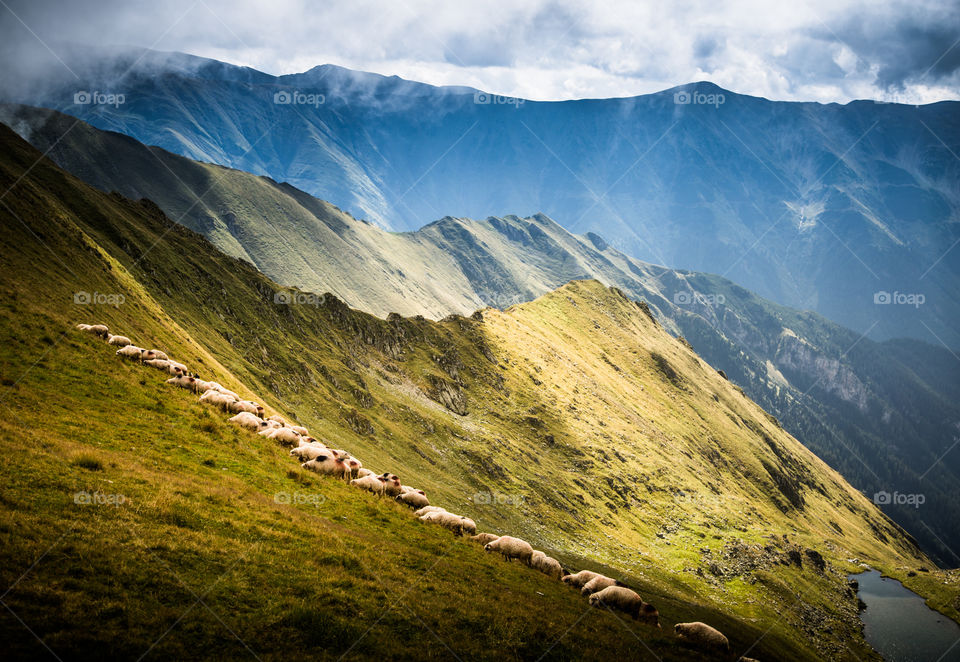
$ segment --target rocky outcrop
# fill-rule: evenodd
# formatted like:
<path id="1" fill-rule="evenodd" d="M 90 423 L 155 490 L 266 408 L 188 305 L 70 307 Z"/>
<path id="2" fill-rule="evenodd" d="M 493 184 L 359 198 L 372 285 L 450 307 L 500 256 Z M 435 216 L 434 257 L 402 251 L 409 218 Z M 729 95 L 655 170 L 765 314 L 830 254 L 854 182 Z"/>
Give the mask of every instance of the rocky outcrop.
<path id="1" fill-rule="evenodd" d="M 853 371 L 840 360 L 827 357 L 822 354 L 812 345 L 786 330 L 781 336 L 775 357 L 778 368 L 800 374 L 818 387 L 856 406 L 862 411 L 866 411 L 868 406 L 868 392 L 866 387 Z M 794 376 L 793 383 L 798 383 Z"/>
<path id="2" fill-rule="evenodd" d="M 427 395 L 433 400 L 444 406 L 448 410 L 459 415 L 464 416 L 468 414 L 466 397 L 461 388 L 458 384 L 446 380 L 438 376 L 432 375 L 428 377 L 430 384 Z"/>

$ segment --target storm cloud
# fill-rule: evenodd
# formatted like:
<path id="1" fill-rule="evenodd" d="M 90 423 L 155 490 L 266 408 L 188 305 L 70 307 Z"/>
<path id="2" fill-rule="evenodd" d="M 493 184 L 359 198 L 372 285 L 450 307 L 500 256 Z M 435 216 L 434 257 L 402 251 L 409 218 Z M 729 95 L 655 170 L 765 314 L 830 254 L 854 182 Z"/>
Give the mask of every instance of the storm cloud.
<path id="1" fill-rule="evenodd" d="M 787 5 L 750 0 L 672 3 L 613 0 L 604 4 L 556 0 L 493 0 L 482 3 L 452 3 L 439 0 L 334 0 L 318 3 L 296 0 L 253 1 L 245 0 L 1 0 L 0 37 L 5 70 L 55 66 L 68 73 L 76 55 L 67 45 L 119 45 L 192 53 L 279 74 L 300 72 L 325 62 L 437 84 L 468 85 L 500 94 L 538 99 L 626 96 L 650 92 L 697 80 L 709 80 L 733 91 L 776 99 L 844 102 L 858 97 L 920 103 L 960 97 L 960 11 L 954 2 L 876 2 L 814 0 Z"/>

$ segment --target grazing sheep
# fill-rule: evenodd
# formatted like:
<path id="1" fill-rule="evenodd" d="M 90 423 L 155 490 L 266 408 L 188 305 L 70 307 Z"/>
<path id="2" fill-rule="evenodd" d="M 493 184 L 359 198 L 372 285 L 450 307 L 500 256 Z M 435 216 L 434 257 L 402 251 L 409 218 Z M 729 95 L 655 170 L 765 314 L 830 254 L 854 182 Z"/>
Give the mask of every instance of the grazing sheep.
<path id="1" fill-rule="evenodd" d="M 408 505 L 418 509 L 424 507 L 429 506 L 429 501 L 425 494 L 422 490 L 412 490 L 412 489 L 403 493 L 397 497 L 397 500 Z"/>
<path id="2" fill-rule="evenodd" d="M 229 406 L 229 410 L 234 413 L 247 412 L 257 416 L 262 419 L 263 407 L 253 401 L 238 400 L 233 402 Z"/>
<path id="3" fill-rule="evenodd" d="M 563 569 L 559 562 L 555 559 L 538 550 L 534 550 L 530 563 L 531 567 L 541 572 L 558 580 L 563 576 Z"/>
<path id="4" fill-rule="evenodd" d="M 95 325 L 82 325 L 86 327 L 82 330 L 93 334 L 105 339 L 109 336 L 109 331 L 107 325 L 97 324 Z"/>
<path id="5" fill-rule="evenodd" d="M 305 444 L 290 450 L 290 454 L 304 462 L 315 459 L 322 456 L 330 456 L 329 449 L 320 445 Z"/>
<path id="6" fill-rule="evenodd" d="M 275 414 L 268 417 L 267 420 L 273 421 L 283 426 L 288 426 L 287 422 L 283 417 L 278 414 Z"/>
<path id="7" fill-rule="evenodd" d="M 195 385 L 195 389 L 197 393 L 204 393 L 211 390 L 211 382 L 197 379 Z"/>
<path id="8" fill-rule="evenodd" d="M 698 647 L 705 649 L 710 649 L 725 652 L 729 652 L 730 648 L 729 641 L 723 634 L 714 628 L 702 622 L 694 622 L 690 623 L 680 623 L 675 625 L 675 631 L 677 638 L 688 642 Z"/>
<path id="9" fill-rule="evenodd" d="M 83 331 L 87 331 L 90 329 L 91 325 L 82 323 L 76 325 L 76 329 Z"/>
<path id="10" fill-rule="evenodd" d="M 107 339 L 107 344 L 121 346 L 121 347 L 132 344 L 132 342 L 129 338 L 125 336 L 108 334 Z"/>
<path id="11" fill-rule="evenodd" d="M 584 597 L 589 596 L 606 588 L 612 586 L 616 586 L 620 584 L 615 579 L 602 575 L 598 575 L 589 581 L 581 588 L 581 593 Z"/>
<path id="12" fill-rule="evenodd" d="M 596 607 L 604 606 L 621 610 L 629 614 L 636 620 L 640 620 L 642 614 L 647 620 L 651 617 L 649 612 L 644 612 L 644 603 L 640 596 L 629 588 L 618 586 L 609 586 L 591 595 L 589 599 L 590 605 Z"/>
<path id="13" fill-rule="evenodd" d="M 160 359 L 169 360 L 169 357 L 163 352 L 159 350 L 153 349 L 143 350 L 143 360 L 156 359 Z"/>
<path id="14" fill-rule="evenodd" d="M 241 400 L 240 396 L 234 392 L 221 386 L 218 389 L 215 385 L 214 389 L 225 395 L 232 397 L 235 400 Z"/>
<path id="15" fill-rule="evenodd" d="M 533 552 L 532 546 L 527 542 L 517 538 L 509 536 L 503 536 L 495 540 L 486 544 L 483 548 L 487 551 L 499 552 L 508 561 L 515 558 L 529 565 Z"/>
<path id="16" fill-rule="evenodd" d="M 357 475 L 358 478 L 362 478 L 366 476 L 377 475 L 374 471 L 366 468 L 362 468 L 358 470 Z"/>
<path id="17" fill-rule="evenodd" d="M 561 580 L 565 583 L 569 584 L 577 588 L 581 588 L 592 579 L 601 575 L 595 572 L 587 570 L 582 570 L 574 574 L 565 575 Z"/>
<path id="18" fill-rule="evenodd" d="M 172 377 L 166 380 L 166 383 L 189 390 L 195 390 L 194 385 L 196 381 L 194 377 L 187 375 L 182 375 L 180 376 Z"/>
<path id="19" fill-rule="evenodd" d="M 394 474 L 384 472 L 381 476 L 384 480 L 384 492 L 387 496 L 396 497 L 402 493 L 402 487 L 399 478 Z"/>
<path id="20" fill-rule="evenodd" d="M 241 412 L 227 420 L 242 427 L 250 429 L 258 432 L 265 424 L 263 421 L 248 412 Z"/>
<path id="21" fill-rule="evenodd" d="M 424 515 L 435 512 L 447 512 L 444 508 L 437 506 L 427 506 L 419 509 L 414 512 L 414 516 L 421 517 Z"/>
<path id="22" fill-rule="evenodd" d="M 144 364 L 164 371 L 174 376 L 178 376 L 187 373 L 186 366 L 174 361 L 163 359 L 148 359 L 143 361 Z"/>
<path id="23" fill-rule="evenodd" d="M 367 476 L 367 477 L 350 480 L 350 485 L 351 485 L 365 489 L 379 496 L 384 496 L 385 479 L 380 476 Z"/>
<path id="24" fill-rule="evenodd" d="M 142 349 L 132 344 L 131 345 L 127 345 L 116 351 L 116 355 L 126 358 L 136 359 L 139 360 L 142 354 Z"/>
<path id="25" fill-rule="evenodd" d="M 282 445 L 298 447 L 302 438 L 301 436 L 289 428 L 282 428 L 273 429 L 267 436 Z M 265 427 L 269 426 L 268 421 L 263 421 Z"/>
<path id="26" fill-rule="evenodd" d="M 656 607 L 648 603 L 644 602 L 641 607 L 639 618 L 640 622 L 662 630 L 659 620 L 659 613 Z"/>
<path id="27" fill-rule="evenodd" d="M 202 403 L 208 403 L 218 407 L 225 412 L 229 412 L 229 405 L 236 401 L 231 397 L 213 390 L 208 390 L 207 392 L 200 396 L 199 401 Z"/>
<path id="28" fill-rule="evenodd" d="M 305 427 L 286 424 L 288 428 L 289 427 L 296 432 L 297 432 L 303 436 L 308 436 L 309 434 L 308 430 Z"/>
<path id="29" fill-rule="evenodd" d="M 265 421 L 270 429 L 279 429 L 283 427 L 281 424 L 274 420 L 267 418 L 269 419 L 265 419 Z"/>
<path id="30" fill-rule="evenodd" d="M 499 536 L 489 533 L 478 533 L 478 534 L 470 536 L 470 540 L 481 544 L 485 545 L 490 542 L 497 540 Z"/>
<path id="31" fill-rule="evenodd" d="M 343 458 L 345 463 L 351 472 L 351 476 L 354 477 L 359 478 L 359 471 L 363 468 L 361 462 L 357 459 L 351 456 L 346 458 Z"/>
<path id="32" fill-rule="evenodd" d="M 477 530 L 476 524 L 472 519 L 467 517 L 463 517 L 463 533 L 466 535 L 472 535 L 476 534 Z"/>
<path id="33" fill-rule="evenodd" d="M 539 569 L 542 573 L 556 580 L 560 580 L 564 573 L 563 567 L 558 560 L 547 555 L 541 562 Z"/>
<path id="34" fill-rule="evenodd" d="M 303 463 L 302 462 L 301 467 L 315 472 L 340 478 L 347 480 L 349 472 L 342 459 L 329 455 L 322 455 L 314 459 Z"/>
<path id="35" fill-rule="evenodd" d="M 438 524 L 452 531 L 457 537 L 463 534 L 463 517 L 444 511 L 442 512 L 434 512 L 428 513 L 420 517 L 421 521 Z"/>

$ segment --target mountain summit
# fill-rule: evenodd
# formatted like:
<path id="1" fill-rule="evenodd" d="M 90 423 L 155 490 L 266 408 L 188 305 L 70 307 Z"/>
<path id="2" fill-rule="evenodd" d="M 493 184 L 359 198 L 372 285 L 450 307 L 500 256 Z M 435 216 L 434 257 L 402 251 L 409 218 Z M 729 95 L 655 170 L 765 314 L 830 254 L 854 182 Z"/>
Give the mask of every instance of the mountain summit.
<path id="1" fill-rule="evenodd" d="M 594 232 L 624 252 L 647 262 L 721 274 L 778 303 L 811 310 L 875 338 L 910 336 L 959 348 L 960 252 L 945 250 L 956 243 L 960 180 L 960 102 L 945 102 L 918 107 L 857 101 L 846 105 L 778 102 L 735 94 L 704 82 L 631 98 L 544 102 L 507 98 L 465 88 L 443 88 L 326 65 L 298 74 L 275 77 L 219 62 L 181 56 L 150 54 L 124 74 L 129 58 L 89 56 L 100 64 L 79 69 L 82 80 L 32 94 L 7 92 L 8 99 L 64 110 L 93 124 L 198 160 L 229 166 L 289 183 L 383 227 L 409 231 L 444 215 L 478 218 L 542 211 L 573 233 Z M 123 93 L 123 104 L 92 103 L 82 92 Z"/>

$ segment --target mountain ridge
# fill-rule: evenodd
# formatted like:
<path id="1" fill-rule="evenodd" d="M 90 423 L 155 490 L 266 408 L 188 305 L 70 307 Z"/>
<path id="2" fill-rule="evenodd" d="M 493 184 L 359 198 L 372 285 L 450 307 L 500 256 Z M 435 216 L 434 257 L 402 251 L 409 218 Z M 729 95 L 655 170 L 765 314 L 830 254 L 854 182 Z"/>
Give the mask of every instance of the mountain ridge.
<path id="1" fill-rule="evenodd" d="M 950 153 L 960 150 L 957 101 L 918 107 L 857 102 L 841 106 L 772 101 L 730 93 L 720 102 L 713 87 L 693 95 L 697 87 L 623 99 L 523 103 L 410 83 L 339 82 L 328 75 L 261 78 L 221 63 L 177 65 L 161 76 L 166 57 L 148 54 L 129 76 L 118 63 L 102 62 L 103 74 L 92 64 L 89 85 L 126 91 L 123 105 L 71 104 L 77 82 L 63 89 L 10 98 L 71 112 L 103 129 L 117 130 L 189 157 L 267 175 L 333 202 L 353 215 L 395 230 L 409 230 L 446 214 L 473 218 L 542 210 L 572 232 L 593 231 L 624 252 L 645 261 L 727 276 L 777 303 L 815 311 L 877 339 L 907 336 L 960 348 L 960 336 L 954 326 L 960 307 L 951 293 L 960 288 L 960 258 L 942 248 L 955 243 L 960 201 L 955 194 L 960 168 Z M 876 305 L 874 296 L 883 292 L 923 294 L 924 306 Z M 396 86 L 420 92 L 390 94 Z M 189 67 L 207 68 L 195 77 Z"/>
<path id="2" fill-rule="evenodd" d="M 3 400 L 16 414 L 0 420 L 11 484 L 1 502 L 6 575 L 36 556 L 35 546 L 54 550 L 5 600 L 53 650 L 71 649 L 91 658 L 108 641 L 136 655 L 197 599 L 163 569 L 185 573 L 191 587 L 225 581 L 225 589 L 210 592 L 210 604 L 253 649 L 341 656 L 369 631 L 372 640 L 354 653 L 418 659 L 454 650 L 465 657 L 539 656 L 554 650 L 559 659 L 637 655 L 648 645 L 663 660 L 698 658 L 669 634 L 622 623 L 602 610 L 587 610 L 577 593 L 515 564 L 502 569 L 474 545 L 416 522 L 395 504 L 296 470 L 285 449 L 231 427 L 186 392 L 165 385 L 153 370 L 107 356 L 102 341 L 72 330 L 77 317 L 95 319 L 157 347 L 363 457 L 365 465 L 388 468 L 425 488 L 436 502 L 468 512 L 486 529 L 521 534 L 573 563 L 619 574 L 657 603 L 665 620 L 707 618 L 729 634 L 736 650 L 784 660 L 876 658 L 863 641 L 846 573 L 866 562 L 902 578 L 928 560 L 894 523 L 622 292 L 595 281 L 574 281 L 527 304 L 434 322 L 415 318 L 377 319 L 327 295 L 314 306 L 276 297 L 291 292 L 163 215 L 154 203 L 99 192 L 52 165 L 5 127 L 0 127 L 0 182 L 18 187 L 0 213 L 8 222 L 0 273 L 3 342 L 0 360 L 18 379 Z M 157 649 L 172 656 L 226 646 L 244 651 L 200 610 Z M 65 503 L 76 489 L 133 495 L 135 507 L 98 510 Z M 116 307 L 76 302 L 77 288 L 126 296 Z M 37 644 L 10 618 L 1 623 L 17 651 Z M 278 503 L 272 491 L 324 498 L 320 505 Z M 412 594 L 411 605 L 384 618 L 384 597 Z M 464 582 L 484 592 L 466 609 L 443 609 L 462 600 Z M 451 407 L 436 390 L 460 394 L 466 407 Z M 946 601 L 952 591 L 946 584 L 926 594 Z M 62 523 L 65 507 L 75 525 L 65 540 Z M 491 616 L 500 595 L 510 596 L 511 604 Z M 437 648 L 424 623 L 449 641 Z M 42 614 L 51 601 L 61 605 L 54 619 Z"/>
<path id="3" fill-rule="evenodd" d="M 490 217 L 480 222 L 446 216 L 413 233 L 389 234 L 293 187 L 225 168 L 201 164 L 79 124 L 63 135 L 74 120 L 48 111 L 3 106 L 0 118 L 18 126 L 58 163 L 106 191 L 117 189 L 127 197 L 155 199 L 171 218 L 203 234 L 228 254 L 243 258 L 279 282 L 309 290 L 332 292 L 352 305 L 384 317 L 394 313 L 442 318 L 454 312 L 465 316 L 488 304 L 502 309 L 531 300 L 575 278 L 597 278 L 643 300 L 671 333 L 684 336 L 707 360 L 783 421 L 786 427 L 870 496 L 881 491 L 927 494 L 926 511 L 891 504 L 884 508 L 940 558 L 949 559 L 952 532 L 940 523 L 951 521 L 960 493 L 957 462 L 949 455 L 937 462 L 954 442 L 960 379 L 947 352 L 918 342 L 876 343 L 813 314 L 777 306 L 724 279 L 706 274 L 656 267 L 625 256 L 598 236 L 573 236 L 545 215 Z"/>

